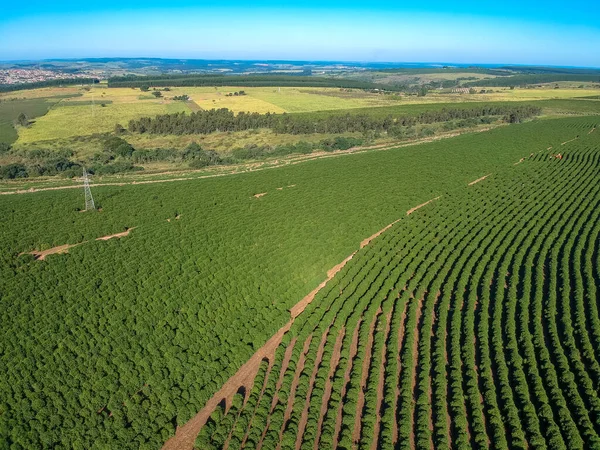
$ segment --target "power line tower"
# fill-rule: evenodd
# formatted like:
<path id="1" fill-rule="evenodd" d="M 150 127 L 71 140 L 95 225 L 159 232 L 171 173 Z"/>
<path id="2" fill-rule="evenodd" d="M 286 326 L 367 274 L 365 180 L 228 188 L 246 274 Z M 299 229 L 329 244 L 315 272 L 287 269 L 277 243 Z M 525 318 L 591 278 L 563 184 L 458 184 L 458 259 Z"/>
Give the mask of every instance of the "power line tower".
<path id="1" fill-rule="evenodd" d="M 95 206 L 93 198 L 89 184 L 89 180 L 87 172 L 84 166 L 83 171 L 84 190 L 85 194 L 85 211 L 94 210 L 95 210 Z"/>

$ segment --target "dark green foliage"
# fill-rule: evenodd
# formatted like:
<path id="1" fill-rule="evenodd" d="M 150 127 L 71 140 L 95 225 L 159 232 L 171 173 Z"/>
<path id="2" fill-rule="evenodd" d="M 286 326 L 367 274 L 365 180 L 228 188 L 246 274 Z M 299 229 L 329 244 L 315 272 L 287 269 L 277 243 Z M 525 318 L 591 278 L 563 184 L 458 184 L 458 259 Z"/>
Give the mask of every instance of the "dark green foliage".
<path id="1" fill-rule="evenodd" d="M 143 90 L 151 86 L 159 87 L 164 86 L 239 86 L 256 87 L 267 86 L 318 87 L 335 87 L 365 89 L 398 90 L 395 87 L 348 79 L 336 78 L 336 79 L 307 76 L 273 75 L 199 75 L 195 74 L 187 75 L 176 75 L 171 74 L 155 76 L 126 76 L 109 78 L 109 87 L 139 87 Z"/>
<path id="2" fill-rule="evenodd" d="M 487 116 L 504 116 L 513 114 L 522 118 L 528 118 L 541 114 L 541 110 L 537 105 L 496 106 L 491 105 L 468 109 L 444 109 L 437 111 L 427 111 L 416 115 L 395 117 L 391 115 L 381 117 L 365 114 L 328 115 L 312 121 L 309 117 L 286 114 L 234 113 L 227 109 L 204 110 L 189 114 L 182 113 L 159 115 L 153 118 L 147 117 L 129 121 L 128 128 L 130 132 L 160 134 L 206 134 L 218 131 L 238 131 L 261 128 L 269 128 L 280 134 L 338 133 L 358 132 L 385 131 L 398 126 L 413 126 L 419 124 L 429 124 L 457 119 L 477 118 Z"/>
<path id="3" fill-rule="evenodd" d="M 320 435 L 320 448 L 353 448 L 352 434 L 357 418 L 361 426 L 360 447 L 396 447 L 439 448 L 493 448 L 594 448 L 598 445 L 597 356 L 600 340 L 597 297 L 600 188 L 597 132 L 587 134 L 598 121 L 591 117 L 530 122 L 417 146 L 312 161 L 279 169 L 220 177 L 155 184 L 91 186 L 102 212 L 79 213 L 83 200 L 80 188 L 0 196 L 0 301 L 0 327 L 6 335 L 0 342 L 0 440 L 10 448 L 65 447 L 158 448 L 207 401 L 240 366 L 289 319 L 289 308 L 325 278 L 325 272 L 357 249 L 360 241 L 398 219 L 402 219 L 354 256 L 296 320 L 276 354 L 270 371 L 264 361 L 245 405 L 238 397 L 229 415 L 217 410 L 198 436 L 197 448 L 220 448 L 231 432 L 230 449 L 247 437 L 245 448 L 257 447 L 274 448 L 282 432 L 282 448 L 293 448 L 298 438 L 303 448 L 312 448 Z M 334 341 L 344 328 L 339 365 L 334 368 L 326 415 L 318 427 Z M 85 241 L 65 254 L 36 261 L 20 252 Z M 291 361 L 279 385 L 285 345 L 297 337 Z M 130 236 L 104 242 L 93 239 L 135 226 Z M 366 373 L 365 408 L 357 410 L 362 374 Z M 440 195 L 440 199 L 406 218 L 406 210 Z M 302 346 L 310 336 L 305 366 L 299 368 Z M 564 159 L 550 158 L 549 145 L 562 151 Z M 471 187 L 467 183 L 489 172 L 493 176 Z M 302 436 L 299 419 L 307 404 L 307 420 Z M 356 329 L 358 341 L 356 357 L 349 352 Z M 292 415 L 288 423 L 282 417 L 292 398 Z M 385 376 L 382 396 L 375 387 L 381 373 Z M 187 155 L 201 157 L 203 149 L 193 145 Z M 301 375 L 295 392 L 290 392 L 295 372 Z M 320 342 L 326 342 L 321 361 L 316 355 Z M 338 410 L 342 415 L 340 434 L 335 432 Z M 370 360 L 366 356 L 371 328 L 373 332 Z M 393 426 L 404 440 L 393 441 Z M 562 147 L 561 143 L 579 134 L 580 138 Z"/>

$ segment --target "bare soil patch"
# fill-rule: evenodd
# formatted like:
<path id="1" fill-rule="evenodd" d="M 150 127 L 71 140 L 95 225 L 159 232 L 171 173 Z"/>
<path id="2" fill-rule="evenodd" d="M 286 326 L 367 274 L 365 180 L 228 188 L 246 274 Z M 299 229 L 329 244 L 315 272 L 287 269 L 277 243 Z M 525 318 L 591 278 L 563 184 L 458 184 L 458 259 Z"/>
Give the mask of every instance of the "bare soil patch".
<path id="1" fill-rule="evenodd" d="M 492 174 L 488 174 L 475 180 L 469 183 L 468 182 L 468 186 L 471 186 L 480 182 L 484 180 Z M 523 158 L 518 162 L 521 162 L 525 159 Z"/>
<path id="2" fill-rule="evenodd" d="M 263 192 L 265 193 L 258 193 L 253 195 L 253 197 L 258 198 L 262 197 L 268 194 L 266 193 L 268 192 Z"/>
<path id="3" fill-rule="evenodd" d="M 103 240 L 101 241 L 106 241 L 113 238 L 118 238 L 127 236 L 134 229 L 138 227 L 134 227 L 130 228 L 127 228 L 126 231 L 119 233 L 114 234 L 101 237 L 95 239 L 98 241 Z"/>
<path id="4" fill-rule="evenodd" d="M 35 259 L 40 261 L 45 260 L 46 257 L 53 254 L 61 254 L 68 253 L 68 250 L 73 247 L 84 244 L 85 242 L 75 244 L 66 244 L 48 249 L 49 250 L 27 252 L 32 255 L 33 255 Z"/>
<path id="5" fill-rule="evenodd" d="M 413 213 L 419 209 L 427 205 L 435 200 L 439 199 L 442 196 L 438 196 L 438 197 L 432 199 L 408 210 L 406 213 L 407 216 L 411 215 Z"/>
<path id="6" fill-rule="evenodd" d="M 591 134 L 595 131 L 596 127 L 595 126 L 587 133 L 590 134 Z"/>

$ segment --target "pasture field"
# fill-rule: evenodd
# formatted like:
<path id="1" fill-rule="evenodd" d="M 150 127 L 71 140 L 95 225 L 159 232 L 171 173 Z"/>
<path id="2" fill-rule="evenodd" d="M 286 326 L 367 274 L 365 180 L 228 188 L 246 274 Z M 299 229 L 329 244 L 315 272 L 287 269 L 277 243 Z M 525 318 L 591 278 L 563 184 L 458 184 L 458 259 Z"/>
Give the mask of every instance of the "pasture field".
<path id="1" fill-rule="evenodd" d="M 167 92 L 162 92 L 164 98 L 155 99 L 150 92 L 144 93 L 132 88 L 112 88 L 102 85 L 90 87 L 48 88 L 7 93 L 0 98 L 38 98 L 58 95 L 66 97 L 47 114 L 41 117 L 30 127 L 21 129 L 16 144 L 18 146 L 61 139 L 111 132 L 117 122 L 125 126 L 129 120 L 141 117 L 176 112 L 191 112 L 189 104 L 170 100 L 173 96 L 186 94 L 202 109 L 227 108 L 235 112 L 307 113 L 323 111 L 365 111 L 399 107 L 408 111 L 413 107 L 417 111 L 431 107 L 462 107 L 472 102 L 546 101 L 598 95 L 599 89 L 521 89 L 495 88 L 493 93 L 481 94 L 448 94 L 431 91 L 426 97 L 398 95 L 386 95 L 355 90 L 350 91 L 333 88 L 249 87 L 175 87 Z M 243 90 L 247 95 L 230 97 L 225 94 Z M 8 133 L 14 141 L 14 132 L 7 129 Z"/>
<path id="2" fill-rule="evenodd" d="M 39 119 L 31 126 L 20 130 L 17 145 L 35 142 L 95 134 L 111 132 L 117 123 L 126 123 L 130 120 L 145 116 L 190 111 L 183 102 L 171 102 L 162 100 L 143 100 L 135 102 L 114 102 L 102 107 L 99 101 L 93 105 L 86 103 L 75 106 L 66 104 L 53 109 Z"/>
<path id="3" fill-rule="evenodd" d="M 42 97 L 38 98 L 15 99 L 8 99 L 0 100 L 0 142 L 11 144 L 17 140 L 18 136 L 14 123 L 18 116 L 23 112 L 31 121 L 43 115 L 58 102 L 61 100 L 61 97 L 45 98 Z"/>
<path id="4" fill-rule="evenodd" d="M 294 316 L 295 320 L 275 354 L 261 370 L 244 409 L 240 400 L 221 421 L 218 410 L 205 428 L 192 430 L 182 448 L 191 448 L 197 431 L 201 449 L 229 440 L 230 448 L 278 442 L 309 448 L 338 439 L 346 445 L 355 440 L 364 448 L 394 439 L 424 448 L 447 441 L 461 448 L 490 437 L 502 447 L 501 431 L 508 430 L 507 446 L 551 437 L 583 445 L 597 440 L 593 382 L 573 391 L 571 378 L 551 378 L 570 369 L 580 379 L 595 379 L 594 350 L 590 353 L 583 329 L 590 328 L 589 340 L 597 346 L 597 318 L 590 302 L 582 303 L 583 295 L 596 299 L 591 280 L 597 279 L 598 195 L 598 117 L 579 117 L 525 123 L 412 147 L 320 159 L 278 169 L 198 180 L 92 187 L 100 211 L 80 213 L 84 196 L 79 188 L 0 196 L 0 296 L 0 326 L 7 337 L 0 342 L 0 399 L 0 440 L 15 447 L 158 448 L 207 404 L 232 375 Z M 295 305 L 325 279 L 325 272 L 357 251 L 354 257 L 302 312 Z M 515 340 L 511 323 L 527 338 L 528 322 L 509 321 L 531 310 L 532 344 Z M 24 253 L 64 245 L 78 245 L 39 261 Z M 572 279 L 564 256 L 573 254 L 586 270 Z M 536 264 L 533 280 L 517 270 L 520 259 Z M 360 251 L 360 242 L 398 219 L 402 219 Z M 531 404 L 525 388 L 548 394 Z M 568 312 L 572 306 L 577 314 L 556 319 L 553 308 Z M 578 286 L 572 299 L 562 294 L 566 285 Z M 96 240 L 131 229 L 128 237 Z M 519 353 L 532 351 L 522 369 Z M 530 238 L 541 252 L 526 252 Z M 530 220 L 537 208 L 547 220 Z M 546 412 L 535 420 L 531 407 Z M 489 178 L 469 187 L 468 183 L 489 174 Z M 435 200 L 403 219 L 416 206 Z M 571 324 L 580 332 L 568 339 Z M 538 321 L 543 307 L 548 322 Z M 514 393 L 506 377 L 516 380 Z M 449 374 L 447 387 L 439 377 Z M 544 339 L 552 344 L 544 354 Z M 557 151 L 564 159 L 549 158 Z M 260 395 L 262 378 L 267 389 Z"/>

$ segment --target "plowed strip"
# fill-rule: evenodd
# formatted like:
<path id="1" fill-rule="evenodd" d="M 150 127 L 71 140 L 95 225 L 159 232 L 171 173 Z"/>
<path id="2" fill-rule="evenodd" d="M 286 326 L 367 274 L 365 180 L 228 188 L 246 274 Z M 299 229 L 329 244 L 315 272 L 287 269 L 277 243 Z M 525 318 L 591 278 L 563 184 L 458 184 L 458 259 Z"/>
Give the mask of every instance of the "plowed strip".
<path id="1" fill-rule="evenodd" d="M 341 348 L 345 332 L 345 328 L 341 328 L 338 333 L 334 346 L 330 364 L 330 368 L 327 380 L 325 386 L 321 405 L 320 414 L 317 427 L 317 433 L 314 445 L 314 450 L 318 450 L 320 439 L 323 421 L 328 409 L 328 403 L 331 395 L 332 387 L 332 379 L 335 373 L 335 371 L 339 363 Z"/>
<path id="2" fill-rule="evenodd" d="M 371 450 L 377 450 L 378 446 L 378 440 L 382 414 L 384 391 L 384 381 L 386 361 L 386 344 L 389 338 L 391 326 L 391 319 L 393 311 L 392 307 L 386 316 L 386 325 L 384 343 L 381 350 L 381 362 L 379 372 L 379 376 L 377 388 L 377 412 L 376 421 L 374 426 L 373 439 L 371 445 Z"/>
<path id="3" fill-rule="evenodd" d="M 137 227 L 133 227 L 127 229 L 123 232 L 96 238 L 97 241 L 106 241 L 113 238 L 118 238 L 127 236 L 132 230 L 136 228 Z"/>
<path id="4" fill-rule="evenodd" d="M 484 176 L 473 181 L 469 183 L 468 182 L 468 186 L 470 186 L 480 182 L 484 180 L 492 174 L 488 174 Z M 524 159 L 520 159 L 522 160 L 518 162 L 522 162 L 523 160 Z"/>
<path id="5" fill-rule="evenodd" d="M 69 248 L 75 247 L 84 243 L 86 242 L 76 244 L 66 244 L 42 251 L 33 251 L 28 253 L 33 255 L 36 260 L 44 260 L 48 256 L 54 254 L 61 254 L 68 253 Z"/>
<path id="6" fill-rule="evenodd" d="M 360 319 L 357 324 L 354 330 L 350 350 L 347 367 L 344 376 L 344 385 L 341 394 L 342 400 L 345 396 L 348 384 L 350 381 L 350 375 L 352 368 L 354 359 L 358 350 L 358 344 L 359 330 L 362 319 Z M 342 424 L 343 402 L 341 401 L 338 407 L 333 441 L 334 443 L 334 449 L 337 448 L 340 433 Z"/>
<path id="7" fill-rule="evenodd" d="M 409 215 L 410 215 L 419 209 L 427 205 L 433 201 L 438 199 L 442 196 L 438 196 L 438 197 L 432 199 L 428 201 L 410 209 L 406 212 L 407 217 Z"/>
<path id="8" fill-rule="evenodd" d="M 298 426 L 298 433 L 296 438 L 295 449 L 300 450 L 302 439 L 307 422 L 311 396 L 319 367 L 321 363 L 325 345 L 327 337 L 329 333 L 329 327 L 323 334 L 317 352 L 313 369 L 309 383 L 309 387 L 306 396 L 304 406 Z"/>
<path id="9" fill-rule="evenodd" d="M 374 336 L 374 332 L 377 320 L 382 311 L 381 306 L 380 306 L 375 315 L 370 325 L 365 354 L 362 364 L 361 376 L 359 392 L 357 403 L 354 428 L 352 436 L 354 444 L 358 444 L 360 440 L 361 425 L 361 421 L 365 400 L 365 395 L 366 385 L 369 373 L 369 368 L 371 363 L 371 359 Z"/>
<path id="10" fill-rule="evenodd" d="M 283 423 L 279 435 L 279 440 L 278 444 L 277 449 L 280 449 L 284 430 L 287 423 L 290 420 L 293 409 L 294 400 L 296 391 L 299 381 L 300 375 L 304 369 L 306 354 L 308 353 L 312 339 L 312 336 L 309 336 L 306 340 L 303 347 L 303 351 L 299 359 L 293 379 L 290 387 L 290 391 L 288 397 L 288 401 L 284 415 Z"/>
<path id="11" fill-rule="evenodd" d="M 578 139 L 578 137 L 576 137 L 572 139 L 561 143 L 561 145 L 565 145 L 565 144 L 569 143 Z"/>

